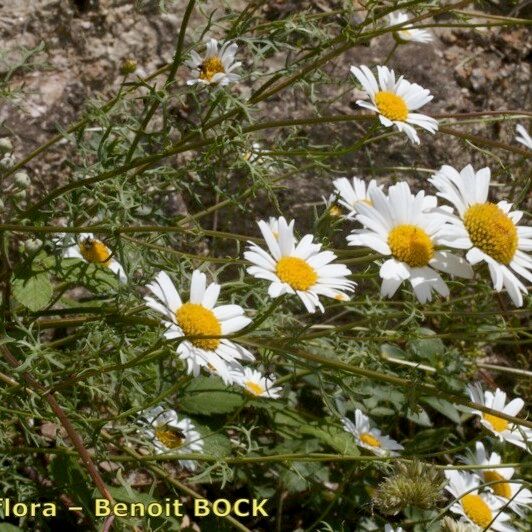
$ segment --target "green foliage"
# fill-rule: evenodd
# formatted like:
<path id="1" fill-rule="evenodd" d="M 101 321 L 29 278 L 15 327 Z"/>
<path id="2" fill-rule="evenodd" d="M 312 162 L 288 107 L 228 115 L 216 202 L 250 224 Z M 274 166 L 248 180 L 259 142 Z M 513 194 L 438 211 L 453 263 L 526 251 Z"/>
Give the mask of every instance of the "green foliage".
<path id="1" fill-rule="evenodd" d="M 369 248 L 347 246 L 345 236 L 358 227 L 334 198 L 321 201 L 333 193 L 332 180 L 342 176 L 375 177 L 382 185 L 408 180 L 413 190 L 430 190 L 426 177 L 451 160 L 440 160 L 442 148 L 410 147 L 402 133 L 353 108 L 360 88 L 349 74 L 350 64 L 374 53 L 384 58 L 392 41 L 386 18 L 403 4 L 395 2 L 242 2 L 223 1 L 213 10 L 210 2 L 159 1 L 160 10 L 177 15 L 184 24 L 176 39 L 175 62 L 143 79 L 129 72 L 113 99 L 88 101 L 78 122 L 12 167 L 12 141 L 2 143 L 2 191 L 0 241 L 1 322 L 4 334 L 0 364 L 0 437 L 3 497 L 24 501 L 69 499 L 83 507 L 83 525 L 71 511 L 54 522 L 38 517 L 0 523 L 0 530 L 105 529 L 104 519 L 94 516 L 92 501 L 104 489 L 117 501 L 150 503 L 179 498 L 186 507 L 188 525 L 179 517 L 115 518 L 115 530 L 230 530 L 381 530 L 390 517 L 416 531 L 438 530 L 445 506 L 441 470 L 456 465 L 480 438 L 526 481 L 521 450 L 488 438 L 467 407 L 466 385 L 483 377 L 489 388 L 502 387 L 510 398 L 526 395 L 527 304 L 516 310 L 493 287 L 488 270 L 477 266 L 474 279 L 445 277 L 451 295 L 420 304 L 407 282 L 390 298 L 380 297 L 382 256 Z M 349 301 L 319 295 L 326 312 L 309 313 L 296 294 L 270 298 L 269 281 L 251 276 L 243 254 L 250 241 L 265 246 L 255 222 L 283 215 L 295 220 L 295 236 L 309 235 L 347 267 L 357 286 Z M 243 364 L 270 378 L 254 387 L 244 380 L 225 385 L 210 360 L 200 357 L 199 377 L 182 354 L 199 337 L 167 327 L 178 318 L 169 304 L 164 317 L 144 300 L 159 271 L 167 272 L 184 303 L 191 299 L 191 274 L 196 268 L 222 287 L 217 305 L 240 305 L 250 323 L 222 338 L 250 351 L 256 359 Z M 494 111 L 485 116 L 450 115 L 437 134 L 450 136 L 473 159 L 492 166 L 496 200 L 526 198 L 526 151 L 483 136 L 524 116 Z M 193 74 L 184 62 L 192 51 L 204 52 L 203 38 L 215 35 L 238 43 L 239 87 L 185 83 Z M 253 497 L 269 499 L 270 517 L 199 518 L 191 515 L 194 497 L 238 499 Z M 487 24 L 444 1 L 403 2 L 419 23 L 447 27 L 460 22 L 460 31 L 474 32 Z M 30 171 L 41 153 L 61 149 L 66 167 L 53 183 L 36 181 L 26 189 L 13 177 L 22 166 Z M 0 96 L 19 95 L 16 72 L 37 68 L 41 46 L 6 62 L 0 81 Z M 72 246 L 80 254 L 83 233 L 92 233 L 103 254 L 92 261 L 65 253 Z M 356 435 L 344 428 L 357 410 L 371 418 L 371 427 Z M 396 455 L 370 441 L 385 434 L 405 447 Z M 162 424 L 144 419 L 155 406 L 177 417 Z M 494 20 L 510 28 L 526 23 L 501 12 Z M 427 72 L 423 84 L 435 92 L 442 90 Z M 128 280 L 120 279 L 109 265 L 121 263 Z M 267 396 L 278 385 L 278 399 Z M 158 3 L 139 2 L 143 9 Z"/>

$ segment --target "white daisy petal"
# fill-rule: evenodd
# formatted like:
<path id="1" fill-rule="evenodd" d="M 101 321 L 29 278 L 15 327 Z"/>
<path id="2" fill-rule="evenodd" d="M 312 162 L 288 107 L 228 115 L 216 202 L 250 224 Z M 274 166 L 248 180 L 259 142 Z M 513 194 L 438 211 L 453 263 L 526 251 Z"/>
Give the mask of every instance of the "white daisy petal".
<path id="1" fill-rule="evenodd" d="M 442 233 L 442 240 L 452 246 L 467 249 L 466 258 L 473 265 L 483 262 L 487 263 L 495 291 L 500 291 L 505 288 L 515 306 L 523 306 L 523 295 L 529 292 L 515 274 L 519 275 L 528 281 L 532 280 L 532 261 L 526 252 L 532 247 L 526 236 L 529 229 L 518 225 L 522 215 L 522 211 L 511 211 L 512 205 L 504 200 L 496 204 L 489 202 L 490 168 L 483 168 L 475 172 L 471 165 L 467 165 L 460 172 L 449 166 L 444 166 L 429 180 L 438 190 L 438 195 L 453 204 L 458 212 L 458 216 L 448 215 L 448 222 L 459 229 L 463 233 L 455 241 Z M 467 233 L 467 239 L 462 235 Z"/>
<path id="2" fill-rule="evenodd" d="M 234 43 L 227 42 L 220 47 L 216 39 L 211 38 L 207 41 L 205 55 L 203 59 L 196 51 L 191 51 L 190 59 L 185 63 L 191 68 L 194 77 L 186 81 L 188 85 L 200 84 L 209 85 L 217 85 L 224 86 L 239 79 L 238 75 L 231 72 L 242 65 L 234 60 L 238 45 Z"/>
<path id="3" fill-rule="evenodd" d="M 252 321 L 244 315 L 242 307 L 234 304 L 215 307 L 221 287 L 213 282 L 206 288 L 206 275 L 198 270 L 194 270 L 191 277 L 190 300 L 184 304 L 166 273 L 160 272 L 148 287 L 157 299 L 147 296 L 145 300 L 148 306 L 161 313 L 171 321 L 163 320 L 166 329 L 164 337 L 168 340 L 187 337 L 176 346 L 176 352 L 185 365 L 186 371 L 194 376 L 198 376 L 202 368 L 218 374 L 226 383 L 228 378 L 227 364 L 238 364 L 240 360 L 253 360 L 253 355 L 239 345 L 220 337 L 241 330 Z"/>
<path id="4" fill-rule="evenodd" d="M 273 218 L 267 222 L 261 220 L 258 224 L 269 248 L 271 256 L 264 250 L 258 250 L 256 245 L 251 244 L 245 254 L 246 259 L 258 265 L 247 268 L 248 273 L 254 277 L 267 280 L 271 282 L 268 288 L 268 296 L 276 298 L 284 294 L 296 294 L 299 298 L 309 313 L 314 313 L 318 307 L 323 313 L 324 308 L 320 301 L 319 296 L 330 297 L 340 301 L 346 301 L 350 298 L 344 293 L 353 291 L 355 284 L 347 278 L 350 274 L 349 269 L 344 265 L 332 263 L 336 258 L 335 254 L 330 251 L 321 251 L 321 244 L 315 243 L 312 235 L 306 235 L 298 242 L 294 234 L 294 220 L 288 223 L 283 216 L 277 219 Z"/>

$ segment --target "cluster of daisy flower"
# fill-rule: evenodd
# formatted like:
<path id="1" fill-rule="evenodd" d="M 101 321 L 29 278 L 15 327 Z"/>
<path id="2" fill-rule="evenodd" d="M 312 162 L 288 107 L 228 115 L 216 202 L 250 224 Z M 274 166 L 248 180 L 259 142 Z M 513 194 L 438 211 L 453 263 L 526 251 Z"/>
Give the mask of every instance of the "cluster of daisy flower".
<path id="1" fill-rule="evenodd" d="M 337 200 L 348 211 L 346 218 L 360 223 L 362 228 L 353 230 L 347 238 L 349 245 L 367 247 L 388 258 L 380 267 L 381 296 L 392 297 L 403 282 L 409 281 L 420 303 L 430 302 L 434 291 L 447 298 L 449 289 L 439 272 L 466 279 L 473 278 L 473 266 L 483 261 L 487 264 L 495 290 L 499 292 L 505 288 L 516 306 L 522 306 L 527 289 L 517 276 L 532 282 L 532 260 L 527 252 L 532 248 L 532 228 L 518 224 L 524 213 L 512 210 L 512 205 L 506 201 L 489 202 L 490 168 L 483 168 L 476 172 L 469 164 L 459 172 L 446 164 L 429 181 L 438 190 L 437 195 L 452 205 L 438 206 L 438 198 L 421 191 L 414 195 L 405 181 L 389 187 L 387 193 L 372 180 L 368 185 L 356 176 L 351 182 L 343 177 L 333 182 L 336 192 L 327 203 Z M 451 250 L 467 250 L 465 258 Z"/>
<path id="2" fill-rule="evenodd" d="M 468 451 L 466 455 L 458 457 L 463 464 L 472 466 L 473 471 L 467 471 L 452 469 L 445 470 L 446 483 L 445 488 L 454 499 L 450 506 L 450 511 L 460 516 L 459 526 L 469 527 L 473 530 L 495 530 L 501 532 L 511 532 L 516 530 L 506 523 L 513 518 L 505 509 L 511 509 L 522 518 L 532 503 L 532 492 L 524 486 L 523 481 L 513 478 L 515 471 L 513 467 L 501 466 L 501 456 L 495 452 L 488 454 L 483 443 L 478 440 L 475 445 L 475 452 Z M 355 444 L 379 456 L 397 456 L 404 447 L 388 436 L 384 435 L 361 410 L 356 409 L 353 423 L 347 416 L 341 419 L 344 429 L 353 436 Z M 480 417 L 480 423 L 500 441 L 511 443 L 525 449 L 532 443 L 532 433 L 530 429 L 514 425 L 500 417 L 474 409 L 470 412 Z M 522 410 L 524 403 L 521 398 L 515 398 L 506 405 L 506 393 L 499 389 L 494 392 L 483 391 L 479 382 L 468 386 L 468 391 L 472 401 L 511 416 L 515 416 Z M 385 530 L 394 531 L 392 525 L 386 525 Z M 404 530 L 400 527 L 394 530 Z"/>
<path id="3" fill-rule="evenodd" d="M 429 181 L 437 190 L 436 196 L 421 191 L 414 194 L 405 181 L 385 188 L 374 180 L 340 178 L 333 182 L 336 192 L 329 200 L 329 209 L 336 202 L 347 210 L 346 219 L 361 224 L 347 237 L 348 245 L 369 248 L 387 258 L 380 267 L 382 297 L 393 297 L 404 281 L 408 281 L 421 304 L 431 301 L 435 292 L 446 298 L 450 291 L 441 273 L 465 279 L 474 278 L 473 265 L 486 262 L 496 291 L 506 290 L 516 306 L 521 306 L 527 290 L 517 275 L 532 282 L 532 260 L 526 252 L 532 249 L 532 228 L 518 225 L 523 214 L 506 201 L 489 202 L 490 171 L 487 167 L 475 172 L 470 165 L 460 171 L 445 165 Z M 161 270 L 147 286 L 149 294 L 143 298 L 149 308 L 162 315 L 165 339 L 176 343 L 176 352 L 190 375 L 197 376 L 203 371 L 219 376 L 225 384 L 239 386 L 253 396 L 276 399 L 283 393 L 272 378 L 249 366 L 255 359 L 253 353 L 232 339 L 252 327 L 252 321 L 238 303 L 217 304 L 222 287 L 214 282 L 208 283 L 204 272 L 193 270 L 187 297 L 183 297 L 167 273 Z M 329 250 L 324 250 L 312 234 L 296 237 L 294 220 L 289 221 L 282 217 L 257 222 L 266 247 L 250 242 L 243 256 L 251 264 L 246 272 L 255 278 L 269 282 L 268 295 L 273 299 L 285 296 L 296 296 L 308 313 L 324 312 L 323 297 L 345 303 L 355 288 L 349 269 Z M 416 126 L 434 134 L 438 129 L 438 121 L 417 111 L 434 98 L 428 90 L 395 74 L 387 66 L 377 66 L 377 77 L 365 64 L 350 69 L 367 95 L 356 104 L 376 113 L 383 127 L 395 127 L 416 144 L 420 142 Z M 510 517 L 499 509 L 506 505 L 517 512 L 532 501 L 532 495 L 517 482 L 509 482 L 515 471 L 511 468 L 482 469 L 482 475 L 447 470 L 448 490 L 457 499 L 450 509 L 476 525 L 503 531 L 511 529 L 504 524 Z M 139 423 L 157 452 L 201 453 L 205 443 L 191 420 L 159 405 L 141 413 Z M 195 76 L 186 83 L 223 86 L 241 79 L 235 71 L 242 63 L 235 61 L 237 45 L 228 41 L 221 46 L 216 39 L 209 39 L 204 57 L 193 51 L 188 64 Z M 63 235 L 63 257 L 79 259 L 109 268 L 124 284 L 128 281 L 125 271 L 106 244 L 89 233 L 83 233 L 74 241 Z M 345 430 L 352 434 L 357 445 L 379 456 L 397 456 L 404 446 L 380 432 L 363 412 L 357 409 L 353 421 L 344 416 L 341 421 Z M 481 419 L 481 423 L 500 439 L 525 448 L 532 434 L 495 416 L 474 411 Z M 505 392 L 484 392 L 476 384 L 469 389 L 473 401 L 513 416 L 522 409 L 522 400 L 515 399 L 505 406 Z M 390 15 L 389 26 L 401 25 L 394 33 L 397 42 L 430 42 L 433 36 L 429 32 L 412 28 L 406 15 L 399 13 Z M 502 458 L 494 451 L 489 457 L 480 441 L 474 453 L 463 459 L 468 464 L 498 466 Z M 522 126 L 518 126 L 518 141 L 532 149 L 531 138 Z M 192 460 L 180 460 L 182 466 L 194 471 L 196 463 Z M 496 482 L 485 490 L 481 492 L 481 482 Z M 450 205 L 438 205 L 438 196 Z M 466 250 L 465 257 L 458 250 Z"/>
<path id="4" fill-rule="evenodd" d="M 516 469 L 512 467 L 501 467 L 501 456 L 495 452 L 488 454 L 483 443 L 478 440 L 475 445 L 475 452 L 468 451 L 467 455 L 458 457 L 463 463 L 474 467 L 473 471 L 445 470 L 447 481 L 446 490 L 455 498 L 449 510 L 461 516 L 461 521 L 483 529 L 491 529 L 502 532 L 510 532 L 516 530 L 508 524 L 512 516 L 504 510 L 511 509 L 522 517 L 532 502 L 532 492 L 523 486 L 523 481 L 512 478 Z M 484 427 L 501 442 L 507 442 L 526 449 L 532 441 L 532 431 L 527 428 L 514 425 L 501 417 L 476 410 L 471 411 L 480 418 L 480 423 Z M 524 403 L 521 398 L 515 398 L 506 404 L 506 393 L 499 389 L 494 392 L 484 391 L 478 382 L 467 387 L 472 401 L 511 416 L 515 416 L 522 410 Z"/>

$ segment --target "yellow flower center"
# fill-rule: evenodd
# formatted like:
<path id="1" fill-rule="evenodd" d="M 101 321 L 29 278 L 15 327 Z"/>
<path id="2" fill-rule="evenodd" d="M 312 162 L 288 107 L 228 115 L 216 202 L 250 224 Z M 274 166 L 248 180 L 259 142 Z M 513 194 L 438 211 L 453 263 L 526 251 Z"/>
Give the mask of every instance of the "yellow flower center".
<path id="1" fill-rule="evenodd" d="M 303 291 L 307 290 L 315 284 L 318 278 L 317 274 L 313 268 L 308 263 L 302 259 L 297 257 L 282 257 L 277 263 L 276 272 L 281 281 L 288 284 L 295 290 L 299 290 Z"/>
<path id="2" fill-rule="evenodd" d="M 510 218 L 496 205 L 492 203 L 486 203 L 482 204 L 475 204 L 469 207 L 464 215 L 464 224 L 468 232 L 473 245 L 475 246 L 502 264 L 506 264 L 510 263 L 517 249 L 518 243 L 518 236 L 516 227 Z"/>
<path id="3" fill-rule="evenodd" d="M 434 249 L 433 244 L 430 238 L 424 230 L 416 226 L 408 224 L 395 226 L 389 233 L 388 238 L 388 244 L 394 257 L 412 267 L 421 267 L 427 265 L 434 255 Z"/>
<path id="4" fill-rule="evenodd" d="M 167 426 L 164 426 L 155 428 L 155 436 L 166 448 L 173 449 L 181 446 L 183 442 L 184 436 L 179 429 Z"/>
<path id="5" fill-rule="evenodd" d="M 375 437 L 369 433 L 364 433 L 360 434 L 359 439 L 364 443 L 372 447 L 380 448 L 381 446 L 381 442 Z"/>
<path id="6" fill-rule="evenodd" d="M 254 395 L 259 396 L 263 394 L 265 390 L 265 388 L 260 384 L 256 382 L 248 380 L 244 382 L 245 386 L 248 391 Z"/>
<path id="7" fill-rule="evenodd" d="M 396 94 L 388 91 L 380 91 L 375 94 L 375 103 L 380 113 L 381 114 L 390 120 L 395 121 L 405 121 L 408 117 L 408 108 L 404 99 Z"/>
<path id="8" fill-rule="evenodd" d="M 200 71 L 199 78 L 207 81 L 211 81 L 215 74 L 225 72 L 221 59 L 217 56 L 206 58 L 200 67 Z"/>
<path id="9" fill-rule="evenodd" d="M 341 209 L 336 205 L 332 205 L 329 209 L 329 213 L 331 217 L 337 217 L 341 216 Z"/>
<path id="10" fill-rule="evenodd" d="M 473 494 L 467 494 L 461 498 L 461 504 L 465 514 L 469 517 L 469 519 L 482 528 L 486 528 L 491 522 L 493 518 L 492 512 L 487 504 L 479 495 Z"/>
<path id="11" fill-rule="evenodd" d="M 221 327 L 220 323 L 211 310 L 208 309 L 199 304 L 187 302 L 180 307 L 176 312 L 176 319 L 178 324 L 186 336 L 221 336 Z M 195 338 L 190 340 L 192 344 L 199 348 L 212 351 L 216 349 L 221 341 L 217 338 Z"/>
<path id="12" fill-rule="evenodd" d="M 102 264 L 107 267 L 110 265 L 112 253 L 107 246 L 97 239 L 86 238 L 79 243 L 79 249 L 81 254 L 87 262 Z"/>
<path id="13" fill-rule="evenodd" d="M 484 420 L 490 423 L 494 431 L 498 432 L 502 432 L 507 429 L 508 425 L 508 421 L 504 419 L 494 415 L 487 413 L 483 413 L 482 416 Z"/>
<path id="14" fill-rule="evenodd" d="M 411 31 L 407 29 L 402 29 L 404 30 L 400 30 L 396 33 L 398 33 L 399 37 L 405 40 L 410 40 L 412 36 L 412 35 Z"/>
<path id="15" fill-rule="evenodd" d="M 483 475 L 486 482 L 493 482 L 498 481 L 498 484 L 492 484 L 491 487 L 495 493 L 497 495 L 504 498 L 510 499 L 512 495 L 512 491 L 510 485 L 503 476 L 496 471 L 484 471 Z"/>

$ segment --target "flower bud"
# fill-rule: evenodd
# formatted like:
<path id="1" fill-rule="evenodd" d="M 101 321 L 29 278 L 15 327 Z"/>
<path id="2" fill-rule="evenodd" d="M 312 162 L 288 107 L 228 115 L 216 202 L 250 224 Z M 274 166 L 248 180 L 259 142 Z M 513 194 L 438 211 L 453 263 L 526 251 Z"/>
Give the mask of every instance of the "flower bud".
<path id="1" fill-rule="evenodd" d="M 13 151 L 13 147 L 12 143 L 10 139 L 6 137 L 2 137 L 4 138 L 0 138 L 0 153 L 8 153 Z"/>
<path id="2" fill-rule="evenodd" d="M 29 176 L 27 172 L 23 170 L 14 174 L 14 181 L 19 187 L 24 188 L 28 187 L 31 185 L 31 181 Z"/>
<path id="3" fill-rule="evenodd" d="M 134 73 L 137 68 L 137 62 L 132 58 L 125 58 L 120 66 L 120 72 L 122 75 L 126 75 Z"/>
<path id="4" fill-rule="evenodd" d="M 26 251 L 30 253 L 38 251 L 42 246 L 43 242 L 39 239 L 35 239 L 31 238 L 33 239 L 27 239 L 24 244 L 24 247 Z"/>
<path id="5" fill-rule="evenodd" d="M 11 154 L 10 153 L 5 155 L 4 156 L 0 161 L 0 167 L 7 169 L 11 168 L 15 163 L 16 162 L 15 157 Z"/>

